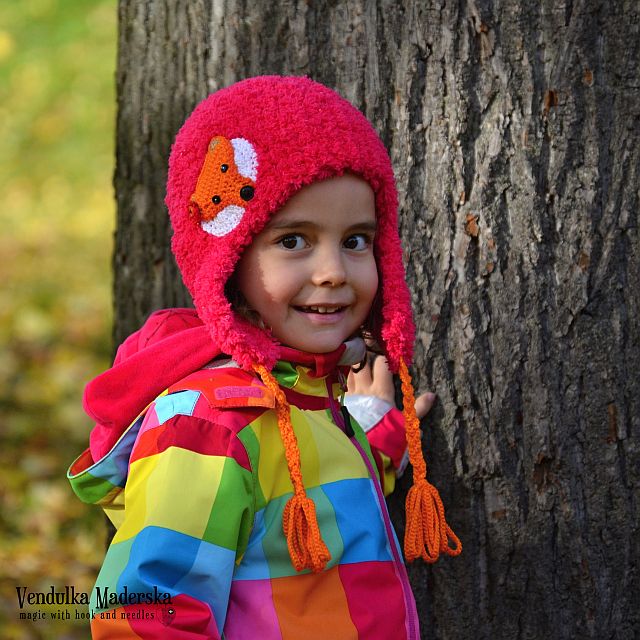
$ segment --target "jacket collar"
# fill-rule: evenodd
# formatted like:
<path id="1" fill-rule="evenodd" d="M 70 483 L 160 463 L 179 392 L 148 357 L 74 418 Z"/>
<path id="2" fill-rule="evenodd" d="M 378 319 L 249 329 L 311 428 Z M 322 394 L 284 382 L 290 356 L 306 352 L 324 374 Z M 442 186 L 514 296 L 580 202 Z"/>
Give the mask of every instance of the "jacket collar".
<path id="1" fill-rule="evenodd" d="M 308 375 L 312 378 L 323 378 L 344 367 L 345 369 L 363 360 L 366 353 L 366 346 L 362 338 L 357 337 L 345 342 L 332 352 L 318 354 L 301 351 L 284 345 L 280 345 L 279 361 L 284 361 L 296 365 L 301 365 L 308 369 Z M 277 363 L 273 373 L 276 374 L 279 367 Z"/>

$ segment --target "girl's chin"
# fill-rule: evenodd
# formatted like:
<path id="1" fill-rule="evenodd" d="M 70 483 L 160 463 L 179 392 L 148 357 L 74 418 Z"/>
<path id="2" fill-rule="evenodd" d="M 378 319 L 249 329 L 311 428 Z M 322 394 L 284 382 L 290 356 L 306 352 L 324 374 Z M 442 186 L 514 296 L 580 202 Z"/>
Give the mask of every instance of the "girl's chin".
<path id="1" fill-rule="evenodd" d="M 318 354 L 331 353 L 340 347 L 346 340 L 346 337 L 345 340 L 334 341 L 328 342 L 324 341 L 320 342 L 298 341 L 279 341 L 285 346 L 301 351 Z"/>
<path id="2" fill-rule="evenodd" d="M 286 339 L 275 336 L 281 344 L 291 348 L 306 352 L 319 354 L 324 353 L 330 353 L 336 350 L 345 342 L 352 337 L 353 332 L 349 332 L 345 336 L 342 331 L 333 336 L 327 335 L 320 336 L 307 334 L 298 336 L 293 336 L 289 334 Z"/>

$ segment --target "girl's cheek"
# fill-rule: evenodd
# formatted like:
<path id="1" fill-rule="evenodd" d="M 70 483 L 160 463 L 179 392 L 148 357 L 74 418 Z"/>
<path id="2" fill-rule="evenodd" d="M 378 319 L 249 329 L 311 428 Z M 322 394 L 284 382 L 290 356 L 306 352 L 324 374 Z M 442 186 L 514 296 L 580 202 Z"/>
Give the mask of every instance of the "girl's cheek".
<path id="1" fill-rule="evenodd" d="M 380 279 L 379 278 L 378 270 L 377 265 L 373 258 L 372 263 L 369 267 L 368 272 L 366 277 L 368 282 L 368 288 L 371 298 L 371 304 L 372 304 L 376 294 L 378 292 Z"/>

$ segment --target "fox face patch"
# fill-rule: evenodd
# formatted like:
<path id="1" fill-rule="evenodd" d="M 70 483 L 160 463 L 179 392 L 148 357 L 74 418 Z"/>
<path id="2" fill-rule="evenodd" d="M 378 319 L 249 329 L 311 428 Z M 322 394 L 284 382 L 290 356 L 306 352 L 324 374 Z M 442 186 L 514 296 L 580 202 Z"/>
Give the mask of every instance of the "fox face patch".
<path id="1" fill-rule="evenodd" d="M 244 138 L 228 139 L 222 136 L 216 136 L 210 141 L 202 169 L 198 178 L 195 190 L 190 199 L 191 212 L 199 216 L 201 228 L 206 232 L 218 237 L 226 235 L 238 225 L 245 211 L 246 204 L 253 198 L 257 173 L 257 156 L 253 145 Z"/>

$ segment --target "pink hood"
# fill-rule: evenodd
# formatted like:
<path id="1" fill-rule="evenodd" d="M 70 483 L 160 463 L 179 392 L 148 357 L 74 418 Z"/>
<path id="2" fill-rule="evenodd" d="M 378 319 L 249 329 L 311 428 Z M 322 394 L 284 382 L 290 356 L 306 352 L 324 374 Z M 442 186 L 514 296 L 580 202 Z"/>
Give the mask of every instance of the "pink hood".
<path id="1" fill-rule="evenodd" d="M 142 327 L 126 339 L 118 349 L 113 366 L 90 382 L 85 388 L 83 403 L 86 413 L 95 420 L 96 424 L 90 435 L 90 449 L 94 462 L 106 455 L 129 425 L 160 393 L 179 380 L 204 366 L 220 353 L 220 349 L 212 342 L 211 335 L 194 310 L 187 308 L 164 309 L 152 313 Z"/>

